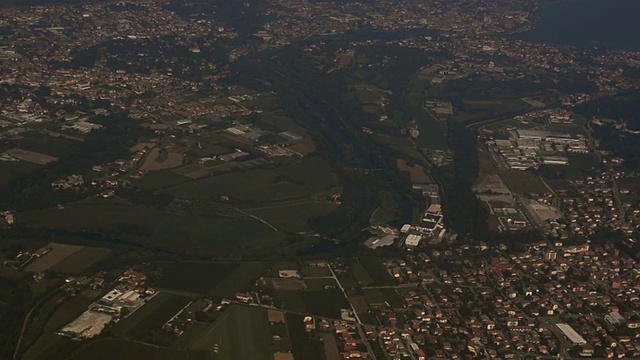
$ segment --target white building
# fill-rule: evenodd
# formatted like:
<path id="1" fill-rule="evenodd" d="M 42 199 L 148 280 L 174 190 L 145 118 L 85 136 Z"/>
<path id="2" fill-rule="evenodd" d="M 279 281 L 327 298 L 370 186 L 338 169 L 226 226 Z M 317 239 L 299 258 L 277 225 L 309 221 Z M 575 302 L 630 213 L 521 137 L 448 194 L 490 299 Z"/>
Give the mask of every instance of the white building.
<path id="1" fill-rule="evenodd" d="M 574 345 L 584 345 L 587 343 L 585 339 L 573 329 L 570 325 L 563 323 L 556 324 L 556 326 Z"/>

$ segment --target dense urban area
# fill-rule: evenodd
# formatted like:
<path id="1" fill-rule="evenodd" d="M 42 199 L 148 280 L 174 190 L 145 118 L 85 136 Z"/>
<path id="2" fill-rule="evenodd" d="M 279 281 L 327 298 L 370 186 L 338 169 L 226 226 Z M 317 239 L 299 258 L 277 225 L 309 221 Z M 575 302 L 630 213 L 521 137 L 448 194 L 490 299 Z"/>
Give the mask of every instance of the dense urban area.
<path id="1" fill-rule="evenodd" d="M 640 359 L 640 116 L 640 52 L 605 46 L 575 46 L 528 40 L 527 36 L 560 0 L 376 0 L 354 1 L 286 0 L 4 0 L 0 6 L 0 325 L 0 359 L 249 359 L 254 360 L 597 359 Z"/>

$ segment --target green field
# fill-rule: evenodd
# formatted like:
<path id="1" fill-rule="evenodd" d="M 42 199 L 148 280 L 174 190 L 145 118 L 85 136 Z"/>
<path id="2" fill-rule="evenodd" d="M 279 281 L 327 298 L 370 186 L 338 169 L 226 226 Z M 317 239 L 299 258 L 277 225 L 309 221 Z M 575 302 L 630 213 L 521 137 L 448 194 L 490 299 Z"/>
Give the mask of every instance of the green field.
<path id="1" fill-rule="evenodd" d="M 187 328 L 171 345 L 172 348 L 186 348 L 188 344 L 196 340 L 203 335 L 210 325 L 203 323 L 194 323 Z"/>
<path id="2" fill-rule="evenodd" d="M 129 316 L 121 320 L 113 326 L 112 331 L 117 335 L 130 338 L 134 338 L 142 335 L 147 332 L 153 331 L 161 328 L 163 324 L 167 322 L 170 318 L 191 301 L 190 298 L 160 292 L 144 305 Z"/>
<path id="3" fill-rule="evenodd" d="M 381 286 L 386 286 L 395 285 L 396 283 L 382 262 L 377 258 L 369 256 L 363 256 L 358 259 L 360 263 L 364 268 L 369 275 L 373 279 L 373 283 L 370 285 Z"/>
<path id="4" fill-rule="evenodd" d="M 312 291 L 315 290 L 324 290 L 326 285 L 327 286 L 337 288 L 338 288 L 338 284 L 336 282 L 333 278 L 319 278 L 315 279 L 306 279 L 303 281 L 307 284 L 307 289 Z"/>
<path id="5" fill-rule="evenodd" d="M 269 205 L 262 207 L 257 207 L 243 210 L 251 214 L 259 217 L 277 228 L 292 232 L 303 232 L 312 231 L 307 221 L 311 218 L 324 215 L 336 209 L 337 206 L 332 204 L 327 201 L 322 202 L 311 199 L 307 201 L 299 201 L 282 204 Z"/>
<path id="6" fill-rule="evenodd" d="M 100 340 L 89 342 L 69 359 L 76 360 L 103 360 L 126 359 L 132 359 L 145 360 L 149 359 L 168 360 L 181 360 L 194 359 L 185 351 L 175 349 L 160 347 L 125 340 L 115 339 L 100 339 Z"/>
<path id="7" fill-rule="evenodd" d="M 27 136 L 18 140 L 20 148 L 27 150 L 52 156 L 60 158 L 71 154 L 76 146 L 77 142 L 61 137 L 56 138 L 48 135 L 38 134 L 34 136 Z"/>
<path id="8" fill-rule="evenodd" d="M 529 171 L 509 170 L 502 170 L 500 174 L 505 183 L 513 193 L 524 194 L 531 193 L 540 194 L 549 193 L 549 190 L 540 177 Z"/>
<path id="9" fill-rule="evenodd" d="M 241 360 L 272 360 L 272 339 L 266 310 L 261 308 L 235 305 L 225 311 L 215 323 L 211 325 L 198 336 L 192 334 L 193 339 L 181 345 L 188 350 L 211 351 L 211 359 L 218 360 L 234 359 Z"/>
<path id="10" fill-rule="evenodd" d="M 157 287 L 166 288 L 205 294 L 211 290 L 225 278 L 231 274 L 238 266 L 236 263 L 216 263 L 194 262 L 186 262 L 180 264 L 175 268 L 169 271 L 156 285 Z"/>
<path id="11" fill-rule="evenodd" d="M 226 263 L 184 262 L 168 272 L 156 285 L 161 288 L 166 288 L 192 292 L 220 298 L 231 298 L 238 292 L 244 290 L 248 290 L 258 278 L 264 274 L 269 268 L 271 264 L 264 262 Z"/>
<path id="12" fill-rule="evenodd" d="M 159 189 L 167 187 L 176 185 L 189 180 L 189 179 L 183 176 L 177 174 L 169 170 L 159 170 L 155 171 L 149 171 L 145 176 L 140 179 L 132 179 L 131 184 L 138 187 L 148 189 Z"/>
<path id="13" fill-rule="evenodd" d="M 567 158 L 569 159 L 569 165 L 560 165 L 554 166 L 548 165 L 544 165 L 544 174 L 552 173 L 554 179 L 562 179 L 571 180 L 584 179 L 586 176 L 593 175 L 593 169 L 599 166 L 597 157 L 592 154 L 567 154 Z"/>
<path id="14" fill-rule="evenodd" d="M 286 321 L 290 336 L 293 354 L 295 359 L 314 360 L 326 360 L 322 342 L 316 338 L 311 338 L 305 329 L 302 315 L 287 313 L 286 316 Z"/>
<path id="15" fill-rule="evenodd" d="M 274 291 L 274 299 L 277 305 L 283 308 L 294 312 L 305 313 L 332 318 L 340 319 L 340 309 L 350 309 L 349 303 L 340 289 L 329 289 L 327 290 L 312 290 L 300 291 L 278 290 Z"/>
<path id="16" fill-rule="evenodd" d="M 95 300 L 95 296 L 85 296 L 82 294 L 68 298 L 56 307 L 51 316 L 43 317 L 42 321 L 45 321 L 41 329 L 42 333 L 39 337 L 27 350 L 24 355 L 24 359 L 30 359 L 61 358 L 66 349 L 74 349 L 72 345 L 78 343 L 68 338 L 55 335 L 53 333 L 72 320 L 86 310 L 88 306 Z M 29 329 L 37 327 L 33 322 Z M 23 344 L 29 344 L 27 338 Z M 47 302 L 43 307 L 49 306 Z"/>
<path id="17" fill-rule="evenodd" d="M 12 180 L 22 175 L 27 175 L 32 173 L 41 168 L 42 166 L 31 163 L 24 161 L 18 161 L 14 162 L 0 162 L 0 186 L 8 184 Z"/>
<path id="18" fill-rule="evenodd" d="M 336 186 L 336 182 L 328 165 L 320 158 L 310 158 L 294 164 L 268 170 L 258 169 L 216 176 L 189 182 L 169 188 L 165 191 L 177 197 L 187 199 L 199 199 L 206 200 L 219 197 L 223 195 L 229 196 L 232 200 L 244 202 L 265 202 L 280 201 L 308 197 L 316 193 L 329 190 Z"/>
<path id="19" fill-rule="evenodd" d="M 52 360 L 65 359 L 79 347 L 83 345 L 83 344 L 77 341 L 51 333 L 44 333 L 38 339 L 22 356 L 22 360 Z"/>
<path id="20" fill-rule="evenodd" d="M 121 223 L 137 224 L 153 233 L 149 236 L 140 236 L 119 233 L 118 237 L 168 246 L 180 246 L 181 250 L 188 246 L 196 247 L 203 245 L 214 246 L 218 249 L 234 250 L 245 248 L 252 251 L 258 248 L 270 247 L 280 243 L 284 235 L 253 219 L 225 217 L 219 216 L 198 216 L 163 212 L 153 208 L 134 206 L 120 206 L 103 204 L 97 202 L 69 205 L 62 210 L 54 209 L 48 209 L 25 212 L 21 214 L 20 221 L 32 227 L 59 228 L 78 231 L 87 231 L 101 233 L 111 233 Z"/>
<path id="21" fill-rule="evenodd" d="M 344 296 L 341 290 L 337 289 L 332 290 L 310 291 L 305 291 L 301 293 L 304 302 L 306 307 L 311 314 L 332 318 L 340 319 L 340 309 L 351 309 L 348 301 Z"/>
<path id="22" fill-rule="evenodd" d="M 387 301 L 392 308 L 400 308 L 404 307 L 404 300 L 402 296 L 400 296 L 396 290 L 392 288 L 388 289 L 381 289 L 382 294 L 384 295 L 387 300 Z"/>
<path id="23" fill-rule="evenodd" d="M 220 298 L 232 298 L 237 292 L 249 290 L 257 279 L 265 274 L 271 265 L 266 262 L 249 262 L 247 263 L 242 263 L 237 267 L 226 277 L 215 286 L 208 294 L 208 296 Z"/>
<path id="24" fill-rule="evenodd" d="M 75 274 L 81 273 L 85 270 L 103 259 L 111 253 L 111 249 L 92 247 L 83 247 L 82 249 L 59 262 L 48 270 L 58 273 Z"/>

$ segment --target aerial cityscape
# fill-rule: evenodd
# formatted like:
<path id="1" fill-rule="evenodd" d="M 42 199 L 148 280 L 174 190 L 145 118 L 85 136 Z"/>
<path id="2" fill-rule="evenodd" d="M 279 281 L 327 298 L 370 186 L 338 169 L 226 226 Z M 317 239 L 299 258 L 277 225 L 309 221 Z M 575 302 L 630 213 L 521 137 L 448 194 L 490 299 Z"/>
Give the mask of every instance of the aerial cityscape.
<path id="1" fill-rule="evenodd" d="M 0 326 L 0 359 L 336 360 L 519 359 L 640 359 L 640 156 L 640 25 L 635 18 L 640 6 L 635 0 L 246 0 L 0 0 Z"/>

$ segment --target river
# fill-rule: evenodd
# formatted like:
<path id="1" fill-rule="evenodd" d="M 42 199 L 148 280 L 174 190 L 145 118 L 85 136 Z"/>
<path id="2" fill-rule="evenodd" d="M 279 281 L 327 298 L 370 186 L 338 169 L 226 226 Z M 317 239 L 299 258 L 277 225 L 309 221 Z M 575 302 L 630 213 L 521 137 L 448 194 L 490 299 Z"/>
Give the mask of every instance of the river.
<path id="1" fill-rule="evenodd" d="M 640 51 L 640 22 L 638 18 L 640 11 L 640 1 L 636 0 L 574 0 L 545 6 L 540 9 L 541 20 L 537 23 L 535 29 L 517 35 L 517 38 L 528 41 L 585 47 L 603 47 L 624 50 Z"/>

